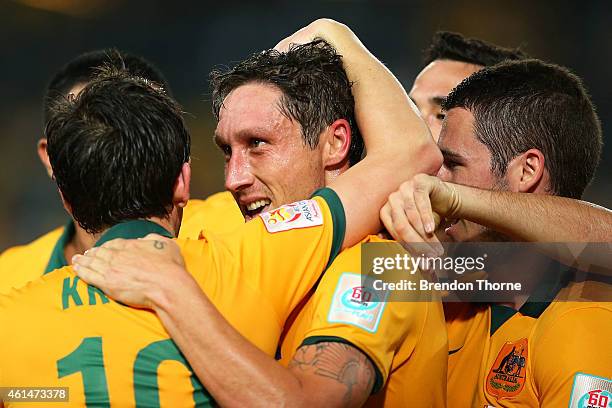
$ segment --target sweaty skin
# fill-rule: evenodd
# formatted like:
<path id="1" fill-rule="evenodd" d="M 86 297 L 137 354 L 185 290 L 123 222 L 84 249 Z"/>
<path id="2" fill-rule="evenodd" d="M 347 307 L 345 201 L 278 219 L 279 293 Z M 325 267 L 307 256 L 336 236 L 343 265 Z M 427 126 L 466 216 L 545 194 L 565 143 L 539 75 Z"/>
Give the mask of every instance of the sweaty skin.
<path id="1" fill-rule="evenodd" d="M 134 291 L 112 287 L 120 267 L 116 260 L 138 259 L 139 249 L 152 244 L 142 241 L 130 244 L 130 252 L 118 248 L 92 251 L 76 260 L 80 277 L 128 304 L 152 307 L 187 358 L 197 375 L 219 404 L 226 406 L 265 406 L 274 405 L 297 406 L 360 406 L 372 390 L 373 368 L 358 350 L 333 344 L 315 346 L 303 351 L 310 353 L 325 352 L 324 357 L 313 359 L 310 368 L 306 371 L 303 358 L 290 369 L 284 368 L 240 336 L 222 317 L 180 264 L 167 259 L 160 274 L 147 274 L 148 278 L 130 282 L 137 287 Z M 375 59 L 345 26 L 326 20 L 319 20 L 278 45 L 281 50 L 290 43 L 304 43 L 320 36 L 333 45 L 341 55 L 349 78 L 353 83 L 357 119 L 369 154 L 330 185 L 340 197 L 345 208 L 347 227 L 344 247 L 352 245 L 369 233 L 378 231 L 380 224 L 377 214 L 390 192 L 397 188 L 401 179 L 408 178 L 425 166 L 425 172 L 435 171 L 440 165 L 440 156 L 427 129 L 399 83 L 380 62 Z M 127 281 L 127 272 L 137 274 L 143 271 L 159 270 L 161 263 L 149 264 L 150 260 L 140 258 L 139 267 L 119 272 Z M 342 360 L 334 364 L 335 372 L 326 361 L 335 355 Z M 217 346 L 222 340 L 224 346 L 221 351 Z M 419 160 L 406 160 L 418 156 Z"/>
<path id="2" fill-rule="evenodd" d="M 302 137 L 300 125 L 283 114 L 278 107 L 282 92 L 277 88 L 269 84 L 249 83 L 234 90 L 225 98 L 215 134 L 214 141 L 225 155 L 225 188 L 233 194 L 247 222 L 260 213 L 309 196 L 314 191 L 325 184 L 323 157 L 322 151 L 326 143 L 321 143 L 313 149 L 305 145 Z M 256 205 L 254 209 L 249 209 L 249 205 Z"/>

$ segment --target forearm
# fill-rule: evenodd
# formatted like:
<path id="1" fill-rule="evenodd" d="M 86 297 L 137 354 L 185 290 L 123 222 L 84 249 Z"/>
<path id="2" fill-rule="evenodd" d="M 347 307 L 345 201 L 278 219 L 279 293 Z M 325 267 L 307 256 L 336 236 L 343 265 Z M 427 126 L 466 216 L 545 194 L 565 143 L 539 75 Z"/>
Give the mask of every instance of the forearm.
<path id="1" fill-rule="evenodd" d="M 353 84 L 352 90 L 355 102 L 356 119 L 367 149 L 367 156 L 359 163 L 350 168 L 330 185 L 338 194 L 344 205 L 347 223 L 344 247 L 353 245 L 365 236 L 379 231 L 381 227 L 378 214 L 390 193 L 396 190 L 400 184 L 420 172 L 435 173 L 441 164 L 442 157 L 426 126 L 401 85 L 389 70 L 373 56 L 347 27 L 338 23 L 324 21 L 315 33 L 330 43 L 342 55 L 344 67 L 350 80 Z"/>
<path id="2" fill-rule="evenodd" d="M 612 242 L 612 211 L 587 202 L 557 196 L 484 190 L 460 185 L 453 185 L 461 198 L 461 212 L 453 217 L 467 219 L 500 232 L 518 241 L 537 242 L 546 253 L 563 263 L 587 270 L 594 268 L 599 273 L 611 274 L 612 256 L 610 250 L 610 242 Z"/>
<path id="3" fill-rule="evenodd" d="M 461 185 L 453 185 L 462 198 L 462 204 L 461 213 L 456 216 L 484 225 L 503 233 L 517 240 L 533 242 L 609 242 L 612 238 L 612 211 L 586 202 L 562 197 L 539 194 L 530 194 L 484 190 Z"/>
<path id="4" fill-rule="evenodd" d="M 252 406 L 293 406 L 308 405 L 309 395 L 304 393 L 299 379 L 290 371 L 254 346 L 238 333 L 221 315 L 193 280 L 184 280 L 174 288 L 168 288 L 163 295 L 153 301 L 155 310 L 166 329 L 185 356 L 201 382 L 221 406 L 235 407 Z"/>
<path id="5" fill-rule="evenodd" d="M 323 20 L 319 22 L 318 35 L 332 45 L 342 57 L 343 65 L 349 80 L 353 83 L 352 90 L 355 101 L 355 113 L 357 122 L 365 142 L 369 156 L 382 155 L 389 157 L 399 156 L 399 152 L 403 152 L 402 169 L 410 168 L 422 170 L 405 170 L 412 175 L 419 171 L 424 172 L 432 172 L 437 170 L 440 164 L 435 160 L 422 160 L 433 157 L 424 157 L 411 163 L 410 157 L 404 154 L 417 154 L 430 149 L 435 152 L 437 149 L 426 124 L 420 117 L 416 108 L 399 82 L 383 63 L 370 53 L 364 45 L 347 26 L 330 20 Z"/>

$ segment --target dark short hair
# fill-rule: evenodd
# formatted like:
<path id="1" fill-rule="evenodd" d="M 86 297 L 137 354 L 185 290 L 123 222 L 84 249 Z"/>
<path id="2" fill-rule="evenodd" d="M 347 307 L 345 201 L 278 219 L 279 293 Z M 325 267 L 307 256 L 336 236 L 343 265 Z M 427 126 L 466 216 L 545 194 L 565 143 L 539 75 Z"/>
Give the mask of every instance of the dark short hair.
<path id="1" fill-rule="evenodd" d="M 176 102 L 148 80 L 133 76 L 124 70 L 108 67 L 102 69 L 99 77 L 90 82 L 77 97 L 58 99 L 52 106 L 52 116 L 46 128 L 49 156 L 55 180 L 64 198 L 71 208 L 74 219 L 88 232 L 95 233 L 118 223 L 129 220 L 168 216 L 173 204 L 173 187 L 184 163 L 189 160 L 190 148 L 190 137 L 183 120 L 181 109 Z"/>
<path id="2" fill-rule="evenodd" d="M 349 122 L 352 135 L 349 153 L 349 161 L 352 165 L 360 160 L 363 150 L 363 141 L 356 123 L 354 109 L 354 100 L 351 90 L 351 84 L 343 68 L 341 56 L 327 43 L 321 39 L 302 45 L 292 45 L 287 52 L 281 53 L 275 50 L 268 50 L 254 54 L 227 71 L 214 70 L 211 74 L 213 112 L 217 120 L 224 100 L 228 94 L 240 86 L 254 82 L 272 84 L 284 93 L 280 103 L 283 114 L 301 125 L 303 139 L 306 145 L 314 149 L 318 145 L 320 133 L 337 119 L 345 119 Z"/>
<path id="3" fill-rule="evenodd" d="M 550 175 L 552 193 L 565 197 L 580 198 L 593 177 L 599 162 L 602 148 L 602 132 L 600 122 L 589 96 L 580 79 L 565 68 L 533 59 L 507 62 L 483 69 L 464 80 L 449 95 L 442 107 L 447 111 L 456 107 L 468 109 L 474 116 L 475 135 L 480 142 L 487 146 L 492 156 L 492 172 L 499 177 L 504 176 L 510 160 L 532 148 L 538 149 L 545 155 L 545 166 Z"/>
<path id="4" fill-rule="evenodd" d="M 167 94 L 172 94 L 168 83 L 161 72 L 154 64 L 142 57 L 115 49 L 111 48 L 91 51 L 79 55 L 62 67 L 50 80 L 47 86 L 43 100 L 43 117 L 44 125 L 50 118 L 50 108 L 54 100 L 64 97 L 71 88 L 78 84 L 87 84 L 96 76 L 100 67 L 109 66 L 127 70 L 130 74 L 144 78 L 154 82 L 165 89 Z"/>
<path id="5" fill-rule="evenodd" d="M 518 48 L 505 48 L 482 40 L 471 38 L 467 38 L 458 33 L 443 31 L 439 31 L 434 34 L 431 43 L 424 56 L 424 65 L 427 65 L 436 60 L 440 59 L 464 62 L 482 66 L 490 66 L 504 61 L 524 59 L 528 58 L 528 55 Z"/>

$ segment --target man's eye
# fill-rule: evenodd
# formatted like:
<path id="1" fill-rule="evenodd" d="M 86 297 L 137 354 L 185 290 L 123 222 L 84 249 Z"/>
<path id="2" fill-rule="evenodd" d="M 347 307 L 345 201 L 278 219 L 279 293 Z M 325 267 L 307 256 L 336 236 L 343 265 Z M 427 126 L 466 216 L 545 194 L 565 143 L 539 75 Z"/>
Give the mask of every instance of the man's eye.
<path id="1" fill-rule="evenodd" d="M 231 156 L 231 147 L 228 145 L 224 145 L 220 146 L 220 149 L 225 156 L 227 157 Z"/>
<path id="2" fill-rule="evenodd" d="M 449 169 L 452 169 L 458 166 L 460 164 L 457 162 L 452 160 L 446 159 L 445 159 L 443 163 L 443 165 Z"/>
<path id="3" fill-rule="evenodd" d="M 250 142 L 251 147 L 259 147 L 265 143 L 263 140 L 259 139 L 251 139 Z"/>
<path id="4" fill-rule="evenodd" d="M 439 113 L 437 114 L 436 115 L 436 119 L 441 120 L 441 121 L 444 120 L 445 116 L 445 114 L 443 113 Z"/>

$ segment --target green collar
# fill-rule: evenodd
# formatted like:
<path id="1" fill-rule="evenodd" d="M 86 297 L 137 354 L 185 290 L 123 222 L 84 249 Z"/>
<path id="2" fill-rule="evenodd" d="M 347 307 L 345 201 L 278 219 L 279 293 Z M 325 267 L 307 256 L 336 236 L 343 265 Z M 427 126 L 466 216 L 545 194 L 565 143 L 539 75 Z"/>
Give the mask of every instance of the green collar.
<path id="1" fill-rule="evenodd" d="M 507 321 L 518 312 L 509 306 L 494 304 L 490 305 L 490 337 Z"/>
<path id="2" fill-rule="evenodd" d="M 107 230 L 94 245 L 96 247 L 100 246 L 109 241 L 117 238 L 130 239 L 142 238 L 151 233 L 155 233 L 173 239 L 173 235 L 169 233 L 166 229 L 153 222 L 145 220 L 133 220 L 122 223 L 116 225 Z M 71 220 L 65 227 L 63 232 L 53 248 L 49 261 L 45 269 L 44 274 L 69 265 L 64 254 L 64 250 L 67 244 L 73 237 L 76 231 L 74 224 Z"/>
<path id="3" fill-rule="evenodd" d="M 570 280 L 572 272 L 571 267 L 560 274 L 548 274 L 543 281 L 529 297 L 527 301 L 518 311 L 523 315 L 538 319 L 537 318 L 544 312 L 551 302 L 539 301 L 533 299 L 553 299 L 563 287 L 567 285 Z M 493 304 L 491 307 L 491 316 L 490 335 L 494 335 L 495 331 L 514 315 L 518 312 L 511 307 Z M 552 261 L 551 272 L 556 268 L 563 268 L 559 263 Z"/>
<path id="4" fill-rule="evenodd" d="M 145 220 L 132 220 L 115 225 L 107 230 L 94 245 L 96 247 L 100 246 L 109 241 L 117 238 L 132 239 L 142 238 L 151 233 L 155 233 L 170 238 L 174 238 L 172 234 L 158 224 Z"/>
<path id="5" fill-rule="evenodd" d="M 65 257 L 64 250 L 69 241 L 74 237 L 76 230 L 74 224 L 71 219 L 65 226 L 63 231 L 60 237 L 56 243 L 52 251 L 47 265 L 45 269 L 43 274 L 46 274 L 52 271 L 69 265 Z"/>
<path id="6" fill-rule="evenodd" d="M 551 271 L 557 271 L 564 268 L 564 272 L 547 274 L 545 279 L 543 281 L 535 290 L 524 305 L 519 310 L 520 313 L 529 317 L 538 318 L 546 309 L 550 305 L 551 301 L 536 301 L 533 299 L 554 299 L 558 292 L 569 283 L 572 273 L 572 269 L 563 266 L 556 261 L 552 261 Z"/>

